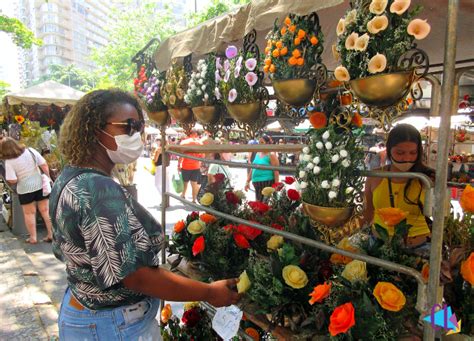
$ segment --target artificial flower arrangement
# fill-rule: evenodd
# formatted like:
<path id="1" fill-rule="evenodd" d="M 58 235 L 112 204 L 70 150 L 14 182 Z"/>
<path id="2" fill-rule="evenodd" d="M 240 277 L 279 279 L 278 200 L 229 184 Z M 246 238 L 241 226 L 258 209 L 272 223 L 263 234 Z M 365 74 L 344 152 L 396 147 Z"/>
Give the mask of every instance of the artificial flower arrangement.
<path id="1" fill-rule="evenodd" d="M 271 79 L 291 79 L 307 77 L 308 73 L 316 64 L 321 62 L 320 56 L 323 50 L 323 33 L 315 23 L 306 16 L 297 16 L 291 15 L 285 18 L 281 26 L 277 26 L 276 21 L 273 29 L 267 36 L 267 45 L 265 49 L 264 72 L 270 75 Z"/>
<path id="2" fill-rule="evenodd" d="M 201 205 L 210 207 L 223 213 L 237 215 L 245 198 L 245 194 L 241 191 L 234 191 L 230 183 L 230 181 L 223 173 L 218 173 L 214 175 L 214 182 L 206 186 L 205 190 L 205 194 L 201 197 L 200 202 Z"/>
<path id="3" fill-rule="evenodd" d="M 148 76 L 145 76 L 147 72 L 145 66 L 142 66 L 139 72 L 139 77 L 134 80 L 135 88 L 135 92 L 142 101 L 145 108 L 148 113 L 155 112 L 163 111 L 167 109 L 166 105 L 162 102 L 161 90 L 160 88 L 164 82 L 164 74 L 155 69 L 148 71 Z"/>
<path id="4" fill-rule="evenodd" d="M 191 74 L 186 93 L 183 100 L 192 107 L 205 106 L 213 105 L 217 102 L 215 94 L 216 81 L 215 77 L 216 71 L 216 57 L 212 53 L 205 59 L 200 59 L 197 64 L 196 71 Z"/>
<path id="5" fill-rule="evenodd" d="M 426 38 L 430 31 L 430 25 L 423 19 L 415 18 L 421 10 L 420 5 L 411 10 L 409 10 L 411 0 L 354 0 L 355 5 L 353 9 L 347 12 L 345 16 L 339 20 L 336 31 L 338 38 L 337 44 L 332 47 L 334 57 L 342 63 L 334 71 L 335 78 L 340 81 L 347 81 L 372 75 L 397 71 L 398 58 L 414 47 L 414 41 Z"/>
<path id="6" fill-rule="evenodd" d="M 166 77 L 165 81 L 161 85 L 160 90 L 162 98 L 163 103 L 167 106 L 171 108 L 178 108 L 186 106 L 185 100 L 184 100 L 188 85 L 187 76 L 184 67 L 177 65 L 175 62 L 168 70 L 166 73 Z"/>
<path id="7" fill-rule="evenodd" d="M 219 56 L 216 60 L 215 82 L 216 81 L 215 95 L 218 100 L 222 100 L 226 105 L 231 104 L 241 104 L 259 101 L 260 97 L 258 91 L 260 84 L 258 73 L 260 67 L 258 59 L 250 55 L 245 55 L 234 46 L 227 46 L 225 53 L 226 58 L 222 60 Z"/>

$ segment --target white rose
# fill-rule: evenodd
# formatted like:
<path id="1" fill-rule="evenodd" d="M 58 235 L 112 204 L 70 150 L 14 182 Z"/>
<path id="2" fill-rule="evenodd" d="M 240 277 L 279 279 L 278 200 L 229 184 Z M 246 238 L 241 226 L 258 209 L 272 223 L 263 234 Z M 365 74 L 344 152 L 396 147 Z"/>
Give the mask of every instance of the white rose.
<path id="1" fill-rule="evenodd" d="M 200 96 L 202 95 L 202 91 L 198 89 L 196 93 L 199 97 Z"/>
<path id="2" fill-rule="evenodd" d="M 300 188 L 303 189 L 307 188 L 307 184 L 308 186 L 307 182 L 304 182 L 304 181 L 300 183 Z"/>
<path id="3" fill-rule="evenodd" d="M 299 172 L 299 178 L 304 178 L 306 176 L 306 172 L 302 170 L 300 171 Z"/>
<path id="4" fill-rule="evenodd" d="M 352 193 L 354 190 L 354 188 L 352 187 L 348 187 L 347 189 L 346 187 L 345 193 L 348 194 Z"/>
<path id="5" fill-rule="evenodd" d="M 199 79 L 198 83 L 201 85 L 203 84 L 203 79 Z"/>
<path id="6" fill-rule="evenodd" d="M 325 146 L 327 150 L 331 150 L 332 148 L 332 143 L 330 142 L 326 142 Z"/>
<path id="7" fill-rule="evenodd" d="M 192 90 L 195 90 L 196 88 L 197 87 L 193 84 L 191 87 Z"/>
<path id="8" fill-rule="evenodd" d="M 299 160 L 302 161 L 304 160 L 304 154 L 299 154 Z"/>
<path id="9" fill-rule="evenodd" d="M 315 164 L 312 164 L 311 162 L 307 164 L 306 167 L 308 169 L 313 169 L 314 165 Z"/>
<path id="10" fill-rule="evenodd" d="M 206 86 L 204 83 L 201 88 L 204 92 L 206 90 Z"/>
<path id="11" fill-rule="evenodd" d="M 321 187 L 324 188 L 330 188 L 330 185 L 328 181 L 326 180 L 325 180 L 321 182 Z"/>
<path id="12" fill-rule="evenodd" d="M 317 142 L 316 145 L 317 149 L 323 149 L 324 146 L 322 142 Z"/>
<path id="13" fill-rule="evenodd" d="M 333 187 L 339 187 L 341 183 L 341 182 L 340 180 L 336 178 L 337 179 L 333 179 L 332 184 Z"/>
<path id="14" fill-rule="evenodd" d="M 325 131 L 325 132 L 322 136 L 323 140 L 327 140 L 330 136 L 330 135 L 329 131 Z"/>
<path id="15" fill-rule="evenodd" d="M 336 154 L 332 156 L 331 161 L 333 163 L 334 163 L 338 162 L 340 158 L 338 154 Z"/>
<path id="16" fill-rule="evenodd" d="M 318 166 L 314 166 L 313 171 L 314 174 L 319 174 L 321 170 L 322 169 Z"/>
<path id="17" fill-rule="evenodd" d="M 341 163 L 343 167 L 348 168 L 350 165 L 350 161 L 346 159 L 344 159 Z"/>
<path id="18" fill-rule="evenodd" d="M 311 156 L 309 154 L 305 154 L 303 158 L 303 161 L 309 162 L 311 160 Z"/>
<path id="19" fill-rule="evenodd" d="M 342 158 L 346 158 L 348 156 L 348 152 L 345 150 L 341 150 L 340 153 L 339 153 Z"/>
<path id="20" fill-rule="evenodd" d="M 309 146 L 308 148 L 307 146 L 303 148 L 302 152 L 305 154 L 309 154 L 310 151 Z"/>
<path id="21" fill-rule="evenodd" d="M 329 191 L 328 196 L 330 200 L 335 199 L 337 197 L 337 193 L 334 191 Z"/>
<path id="22" fill-rule="evenodd" d="M 207 100 L 209 99 L 209 96 L 206 92 L 204 95 L 204 99 Z"/>
<path id="23" fill-rule="evenodd" d="M 316 165 L 318 165 L 320 161 L 320 157 L 316 156 L 313 160 L 313 163 Z"/>

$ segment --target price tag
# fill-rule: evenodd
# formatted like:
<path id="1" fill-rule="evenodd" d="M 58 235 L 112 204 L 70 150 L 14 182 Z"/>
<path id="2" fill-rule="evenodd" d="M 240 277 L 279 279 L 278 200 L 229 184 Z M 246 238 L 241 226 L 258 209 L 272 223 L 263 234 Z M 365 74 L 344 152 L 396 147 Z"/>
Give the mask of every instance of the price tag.
<path id="1" fill-rule="evenodd" d="M 238 332 L 240 324 L 243 314 L 241 310 L 236 306 L 232 305 L 233 306 L 218 308 L 216 309 L 216 313 L 212 321 L 212 327 L 221 338 L 225 340 L 229 340 L 235 336 Z"/>

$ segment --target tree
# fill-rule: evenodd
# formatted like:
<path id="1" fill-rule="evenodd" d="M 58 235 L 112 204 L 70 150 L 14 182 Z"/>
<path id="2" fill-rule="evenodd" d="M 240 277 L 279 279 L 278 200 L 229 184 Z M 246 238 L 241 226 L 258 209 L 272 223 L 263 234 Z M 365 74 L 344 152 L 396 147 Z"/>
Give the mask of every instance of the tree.
<path id="1" fill-rule="evenodd" d="M 28 29 L 21 21 L 15 18 L 11 18 L 3 14 L 0 14 L 0 31 L 6 32 L 8 34 L 12 35 L 13 42 L 20 47 L 25 48 L 30 48 L 34 44 L 40 46 L 42 45 L 42 40 L 35 38 L 33 32 Z"/>
<path id="2" fill-rule="evenodd" d="M 92 59 L 96 64 L 102 77 L 99 81 L 99 86 L 105 85 L 108 86 L 112 85 L 124 89 L 131 90 L 133 86 L 133 79 L 136 75 L 136 66 L 131 61 L 132 57 L 141 49 L 153 38 L 158 37 L 161 41 L 175 32 L 172 27 L 173 18 L 168 10 L 157 11 L 156 5 L 153 1 L 149 0 L 140 3 L 139 7 L 124 10 L 114 9 L 113 12 L 114 20 L 107 29 L 109 36 L 109 44 L 94 51 L 92 55 Z"/>
<path id="3" fill-rule="evenodd" d="M 69 86 L 75 89 L 80 91 L 87 92 L 95 88 L 98 81 L 98 77 L 94 74 L 88 72 L 78 68 L 73 64 L 65 66 L 57 64 L 49 65 L 49 73 L 32 82 L 32 86 L 43 82 L 47 80 L 53 80 L 65 85 Z"/>
<path id="4" fill-rule="evenodd" d="M 0 80 L 0 103 L 1 105 L 1 101 L 5 95 L 5 94 L 9 92 L 9 90 L 10 84 L 9 84 L 5 82 Z"/>
<path id="5" fill-rule="evenodd" d="M 192 27 L 196 26 L 201 23 L 219 16 L 228 12 L 234 8 L 248 3 L 251 1 L 249 0 L 212 0 L 212 2 L 203 10 L 199 12 L 188 14 L 188 27 Z"/>

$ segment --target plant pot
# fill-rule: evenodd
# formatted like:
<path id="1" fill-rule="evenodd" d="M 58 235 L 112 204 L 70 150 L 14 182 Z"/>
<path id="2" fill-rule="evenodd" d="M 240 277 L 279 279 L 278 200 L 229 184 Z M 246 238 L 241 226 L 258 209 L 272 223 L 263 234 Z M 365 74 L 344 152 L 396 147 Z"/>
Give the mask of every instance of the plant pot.
<path id="1" fill-rule="evenodd" d="M 148 117 L 160 126 L 166 125 L 167 121 L 168 121 L 169 115 L 167 111 L 166 110 L 162 110 L 164 111 L 150 112 L 148 113 Z"/>
<path id="2" fill-rule="evenodd" d="M 279 99 L 288 104 L 295 107 L 299 107 L 303 106 L 309 102 L 312 98 L 316 89 L 316 81 L 309 79 L 289 79 L 285 80 L 272 80 L 272 84 L 276 95 Z"/>
<path id="3" fill-rule="evenodd" d="M 192 110 L 193 114 L 197 121 L 201 124 L 210 124 L 215 123 L 218 119 L 218 112 L 216 106 L 199 106 L 197 107 L 193 107 Z"/>
<path id="4" fill-rule="evenodd" d="M 242 123 L 248 123 L 258 120 L 261 110 L 262 103 L 260 101 L 254 102 L 242 104 L 225 104 L 230 116 L 235 120 Z"/>
<path id="5" fill-rule="evenodd" d="M 404 71 L 400 72 L 377 75 L 359 79 L 352 80 L 349 82 L 351 89 L 356 97 L 363 103 L 370 106 L 385 107 L 391 106 L 397 103 L 402 99 L 406 97 L 411 88 L 414 78 L 414 71 Z"/>
<path id="6" fill-rule="evenodd" d="M 306 215 L 315 221 L 325 225 L 329 227 L 334 227 L 341 226 L 347 222 L 351 217 L 354 210 L 354 206 L 340 208 L 332 207 L 326 207 L 314 205 L 303 202 L 303 209 Z"/>
<path id="7" fill-rule="evenodd" d="M 177 122 L 181 123 L 185 123 L 190 121 L 192 116 L 192 113 L 189 107 L 179 107 L 175 108 L 168 108 L 168 111 L 172 118 L 174 118 Z"/>

